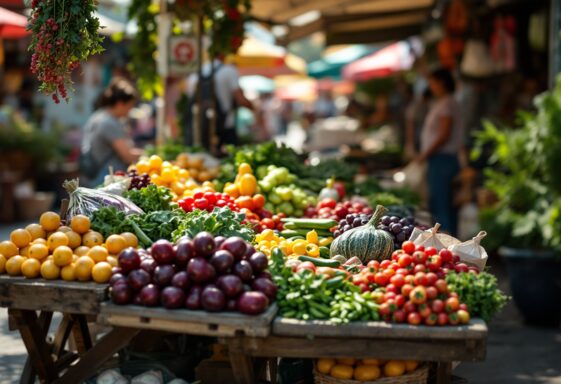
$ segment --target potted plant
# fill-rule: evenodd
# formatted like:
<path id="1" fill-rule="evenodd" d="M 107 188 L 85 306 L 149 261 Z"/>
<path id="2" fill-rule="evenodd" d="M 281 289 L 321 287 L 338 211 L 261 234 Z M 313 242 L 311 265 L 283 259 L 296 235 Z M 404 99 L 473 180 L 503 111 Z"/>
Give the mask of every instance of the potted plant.
<path id="1" fill-rule="evenodd" d="M 536 97 L 534 101 L 537 109 L 535 113 L 522 112 L 515 127 L 500 130 L 490 122 L 484 122 L 484 129 L 476 135 L 476 144 L 471 157 L 479 158 L 486 149 L 491 151 L 484 173 L 486 187 L 497 195 L 499 201 L 482 212 L 482 224 L 487 230 L 493 243 L 486 245 L 498 247 L 499 254 L 506 260 L 513 299 L 527 323 L 539 325 L 559 325 L 561 318 L 561 92 L 561 75 L 554 89 Z"/>

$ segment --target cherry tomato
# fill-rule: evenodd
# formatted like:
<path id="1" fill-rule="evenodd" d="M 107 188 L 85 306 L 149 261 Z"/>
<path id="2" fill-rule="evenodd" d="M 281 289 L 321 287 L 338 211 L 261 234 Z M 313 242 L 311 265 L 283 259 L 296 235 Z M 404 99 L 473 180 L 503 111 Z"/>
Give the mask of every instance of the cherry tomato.
<path id="1" fill-rule="evenodd" d="M 428 280 L 425 273 L 423 272 L 417 272 L 414 277 L 414 282 L 416 286 L 427 286 L 428 284 Z"/>
<path id="2" fill-rule="evenodd" d="M 375 283 L 375 274 L 371 272 L 369 272 L 365 274 L 365 277 L 369 285 L 370 284 Z"/>
<path id="3" fill-rule="evenodd" d="M 376 260 L 372 260 L 368 262 L 367 267 L 370 268 L 374 268 L 375 272 L 376 271 L 380 268 L 380 263 Z"/>
<path id="4" fill-rule="evenodd" d="M 194 198 L 189 196 L 190 197 L 185 197 L 183 200 L 185 204 L 189 206 L 193 205 L 195 199 Z"/>
<path id="5" fill-rule="evenodd" d="M 412 256 L 416 264 L 424 264 L 426 261 L 428 257 L 425 252 L 417 250 L 417 251 L 414 252 Z"/>
<path id="6" fill-rule="evenodd" d="M 425 325 L 429 326 L 433 326 L 437 324 L 438 319 L 438 315 L 434 313 L 431 313 L 429 316 L 425 317 L 424 321 Z"/>
<path id="7" fill-rule="evenodd" d="M 441 268 L 442 264 L 442 260 L 440 256 L 438 255 L 432 255 L 431 257 L 430 255 L 428 262 L 428 269 L 434 272 Z"/>
<path id="8" fill-rule="evenodd" d="M 334 199 L 330 198 L 325 198 L 327 199 L 323 199 L 318 205 L 318 207 L 323 208 L 328 208 L 333 209 L 336 207 L 337 203 Z"/>
<path id="9" fill-rule="evenodd" d="M 389 307 L 391 313 L 392 311 L 392 313 L 398 309 L 398 307 L 395 301 L 395 299 L 389 299 L 385 302 Z"/>
<path id="10" fill-rule="evenodd" d="M 197 198 L 194 203 L 194 207 L 201 210 L 207 209 L 209 205 L 208 202 L 208 200 L 204 198 Z"/>
<path id="11" fill-rule="evenodd" d="M 434 285 L 438 290 L 441 293 L 447 293 L 448 291 L 448 287 L 446 281 L 442 279 L 440 279 L 436 281 Z"/>
<path id="12" fill-rule="evenodd" d="M 452 252 L 445 248 L 444 248 L 440 250 L 439 254 L 442 259 L 443 263 L 450 262 L 453 260 L 453 256 Z"/>
<path id="13" fill-rule="evenodd" d="M 413 261 L 413 257 L 407 254 L 401 254 L 403 255 L 399 256 L 398 262 L 399 266 L 404 268 L 410 265 Z"/>
<path id="14" fill-rule="evenodd" d="M 305 270 L 309 270 L 315 273 L 316 269 L 315 270 L 315 266 L 312 262 L 306 261 L 301 263 L 297 266 L 297 272 L 299 272 Z"/>
<path id="15" fill-rule="evenodd" d="M 372 293 L 372 297 L 373 301 L 379 304 L 383 303 L 384 299 L 384 293 L 379 291 L 378 292 L 374 292 Z"/>
<path id="16" fill-rule="evenodd" d="M 459 324 L 460 320 L 459 316 L 457 312 L 452 312 L 448 314 L 448 320 L 449 324 L 454 325 L 455 325 Z"/>
<path id="17" fill-rule="evenodd" d="M 283 212 L 281 212 L 276 215 L 281 219 L 285 218 L 287 217 L 285 213 Z"/>
<path id="18" fill-rule="evenodd" d="M 406 300 L 406 296 L 402 294 L 398 294 L 395 298 L 395 303 L 396 301 L 397 306 L 401 308 L 405 304 Z"/>
<path id="19" fill-rule="evenodd" d="M 421 272 L 425 272 L 427 269 L 425 265 L 423 264 L 418 264 L 414 267 L 413 272 L 416 273 Z"/>
<path id="20" fill-rule="evenodd" d="M 257 194 L 253 196 L 253 202 L 255 207 L 259 209 L 259 208 L 263 208 L 266 202 L 265 198 L 264 196 L 260 194 Z"/>
<path id="21" fill-rule="evenodd" d="M 401 292 L 404 296 L 409 297 L 409 296 L 411 292 L 414 288 L 411 284 L 406 284 L 402 286 L 401 291 Z"/>
<path id="22" fill-rule="evenodd" d="M 404 304 L 403 308 L 406 313 L 409 313 L 416 312 L 417 308 L 415 304 L 410 301 L 408 301 Z"/>
<path id="23" fill-rule="evenodd" d="M 403 253 L 403 251 L 401 250 L 396 250 L 392 253 L 391 260 L 397 261 L 399 258 Z"/>
<path id="24" fill-rule="evenodd" d="M 384 260 L 380 263 L 380 267 L 383 269 L 384 269 L 388 268 L 391 264 L 391 261 L 389 260 Z"/>
<path id="25" fill-rule="evenodd" d="M 210 204 L 214 204 L 217 200 L 217 196 L 215 193 L 211 192 L 205 192 L 203 196 L 209 203 Z"/>
<path id="26" fill-rule="evenodd" d="M 459 307 L 460 310 L 468 311 L 469 313 L 469 310 L 467 304 L 463 303 L 461 303 Z"/>
<path id="27" fill-rule="evenodd" d="M 379 313 L 384 316 L 385 315 L 390 315 L 391 311 L 390 309 L 390 305 L 386 302 L 385 302 L 379 306 Z"/>
<path id="28" fill-rule="evenodd" d="M 405 311 L 403 310 L 397 310 L 393 313 L 392 318 L 392 319 L 394 322 L 401 323 L 405 322 L 406 316 L 407 315 Z"/>
<path id="29" fill-rule="evenodd" d="M 407 319 L 408 323 L 412 325 L 417 325 L 421 323 L 421 317 L 418 312 L 413 312 L 408 314 Z"/>
<path id="30" fill-rule="evenodd" d="M 271 219 L 266 218 L 261 220 L 261 225 L 262 225 L 266 228 L 271 229 L 275 229 L 275 222 Z"/>
<path id="31" fill-rule="evenodd" d="M 368 284 L 368 282 L 365 277 L 365 276 L 360 274 L 356 274 L 352 276 L 352 280 L 353 284 L 359 286 L 357 285 L 364 284 Z"/>
<path id="32" fill-rule="evenodd" d="M 413 285 L 414 283 L 414 276 L 410 274 L 405 276 L 405 280 L 406 284 L 408 284 Z"/>
<path id="33" fill-rule="evenodd" d="M 466 273 L 469 271 L 469 267 L 464 263 L 457 263 L 454 268 L 457 273 Z"/>
<path id="34" fill-rule="evenodd" d="M 223 207 L 227 205 L 227 202 L 224 200 L 220 199 L 216 201 L 215 205 L 218 207 Z"/>
<path id="35" fill-rule="evenodd" d="M 394 269 L 392 270 L 397 271 L 397 270 L 402 268 L 400 266 L 397 262 L 393 262 L 390 266 L 390 269 Z"/>
<path id="36" fill-rule="evenodd" d="M 382 273 L 380 272 L 379 272 L 375 274 L 375 282 L 377 285 L 384 286 L 388 284 L 389 278 Z"/>
<path id="37" fill-rule="evenodd" d="M 398 288 L 402 287 L 405 283 L 405 281 L 404 276 L 400 274 L 396 274 L 390 278 L 390 283 L 394 285 Z"/>
<path id="38" fill-rule="evenodd" d="M 428 317 L 432 312 L 430 306 L 426 303 L 421 303 L 423 304 L 419 304 L 418 309 L 419 314 L 424 318 Z"/>
<path id="39" fill-rule="evenodd" d="M 368 285 L 369 284 L 362 283 L 358 285 L 360 286 L 359 287 L 361 291 L 361 293 L 363 293 L 369 291 L 370 291 L 370 289 Z"/>
<path id="40" fill-rule="evenodd" d="M 440 313 L 444 311 L 444 303 L 442 300 L 436 299 L 431 304 L 431 308 L 434 313 Z"/>
<path id="41" fill-rule="evenodd" d="M 393 300 L 395 299 L 397 295 L 396 294 L 395 292 L 386 292 L 384 295 L 384 301 Z"/>
<path id="42" fill-rule="evenodd" d="M 422 245 L 417 245 L 415 249 L 415 251 L 419 251 L 423 252 L 425 251 L 425 247 Z"/>
<path id="43" fill-rule="evenodd" d="M 415 304 L 421 304 L 426 302 L 427 297 L 426 293 L 426 289 L 422 286 L 416 286 L 411 292 L 409 296 L 409 299 Z"/>
<path id="44" fill-rule="evenodd" d="M 430 286 L 426 288 L 427 296 L 428 299 L 431 300 L 437 298 L 438 294 L 438 292 L 437 288 L 433 287 L 434 286 Z"/>
<path id="45" fill-rule="evenodd" d="M 426 274 L 427 281 L 427 285 L 430 286 L 434 285 L 437 280 L 438 280 L 438 276 L 434 273 L 432 272 L 430 272 Z"/>
<path id="46" fill-rule="evenodd" d="M 468 324 L 470 320 L 470 315 L 468 311 L 461 309 L 457 311 L 457 314 L 461 323 L 464 324 Z"/>
<path id="47" fill-rule="evenodd" d="M 402 247 L 403 251 L 410 255 L 412 255 L 415 251 L 415 244 L 411 241 L 406 241 L 402 243 Z"/>
<path id="48" fill-rule="evenodd" d="M 430 257 L 431 256 L 435 255 L 439 252 L 433 247 L 427 247 L 424 252 L 425 252 L 426 255 Z"/>
<path id="49" fill-rule="evenodd" d="M 399 289 L 394 285 L 390 283 L 384 288 L 386 288 L 386 292 L 392 292 L 396 294 L 400 293 L 399 292 Z"/>
<path id="50" fill-rule="evenodd" d="M 383 274 L 389 278 L 391 278 L 394 274 L 395 276 L 395 270 L 390 268 L 391 269 L 384 269 L 382 272 Z"/>
<path id="51" fill-rule="evenodd" d="M 442 325 L 441 326 L 449 324 L 448 323 L 448 315 L 445 313 L 439 313 L 438 316 L 438 325 Z"/>
<path id="52" fill-rule="evenodd" d="M 400 274 L 404 276 L 404 277 L 408 275 L 409 275 L 409 270 L 405 268 L 398 268 L 400 269 L 396 270 L 396 274 Z"/>
<path id="53" fill-rule="evenodd" d="M 447 299 L 445 305 L 446 311 L 449 313 L 457 311 L 459 308 L 460 303 L 459 302 L 458 298 L 454 297 L 451 297 Z"/>

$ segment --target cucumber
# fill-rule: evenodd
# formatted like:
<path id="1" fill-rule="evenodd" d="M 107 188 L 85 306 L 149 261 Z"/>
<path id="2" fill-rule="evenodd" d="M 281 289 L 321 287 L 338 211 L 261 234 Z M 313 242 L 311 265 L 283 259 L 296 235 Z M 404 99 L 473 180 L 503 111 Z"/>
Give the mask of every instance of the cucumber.
<path id="1" fill-rule="evenodd" d="M 340 285 L 344 280 L 344 277 L 342 276 L 337 276 L 327 280 L 326 283 L 327 287 L 336 287 Z"/>
<path id="2" fill-rule="evenodd" d="M 280 220 L 284 223 L 289 223 L 293 224 L 298 228 L 319 229 L 323 229 L 328 230 L 338 224 L 338 222 L 334 220 L 328 219 L 305 219 L 289 218 L 285 218 Z"/>
<path id="3" fill-rule="evenodd" d="M 330 253 L 329 248 L 325 247 L 319 247 L 320 254 L 320 258 L 329 259 L 330 259 Z"/>
<path id="4" fill-rule="evenodd" d="M 303 236 L 297 235 L 299 236 L 294 236 L 287 239 L 290 242 L 292 242 L 296 240 L 305 240 L 305 237 Z"/>
<path id="5" fill-rule="evenodd" d="M 285 229 L 280 233 L 282 237 L 287 238 L 298 236 L 301 236 L 306 237 L 307 233 L 312 230 L 310 229 Z M 320 237 L 324 237 L 331 236 L 331 232 L 322 230 L 316 230 L 316 231 Z"/>
<path id="6" fill-rule="evenodd" d="M 299 256 L 298 259 L 303 262 L 307 261 L 312 262 L 315 266 L 320 267 L 326 267 L 337 268 L 341 265 L 338 261 L 330 259 L 314 258 L 315 257 L 306 256 L 302 255 L 304 256 Z"/>

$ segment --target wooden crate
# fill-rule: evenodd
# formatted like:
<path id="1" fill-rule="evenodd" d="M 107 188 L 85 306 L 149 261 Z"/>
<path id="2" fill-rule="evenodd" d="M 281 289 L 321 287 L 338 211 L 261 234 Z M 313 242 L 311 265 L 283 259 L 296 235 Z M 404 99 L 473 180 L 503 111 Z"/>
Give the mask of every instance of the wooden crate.
<path id="1" fill-rule="evenodd" d="M 0 276 L 0 307 L 28 310 L 39 310 L 53 312 L 60 312 L 72 314 L 79 314 L 94 315 L 99 313 L 100 303 L 108 298 L 108 285 L 91 282 L 68 282 L 59 280 L 27 279 L 23 277 Z"/>
<path id="2" fill-rule="evenodd" d="M 270 306 L 266 312 L 257 316 L 249 316 L 237 313 L 224 312 L 214 313 L 203 311 L 194 311 L 182 309 L 174 310 L 169 310 L 162 308 L 150 308 L 131 305 L 121 306 L 110 303 L 102 303 L 99 321 L 112 326 L 147 329 L 207 336 L 224 337 L 242 336 L 265 337 L 269 335 L 272 321 L 277 311 L 276 303 Z"/>

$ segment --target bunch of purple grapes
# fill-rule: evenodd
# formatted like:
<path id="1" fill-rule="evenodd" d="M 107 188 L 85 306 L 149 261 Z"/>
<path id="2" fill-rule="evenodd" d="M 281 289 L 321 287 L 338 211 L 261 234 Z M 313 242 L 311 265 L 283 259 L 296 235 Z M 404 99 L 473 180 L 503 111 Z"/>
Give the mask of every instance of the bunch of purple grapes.
<path id="1" fill-rule="evenodd" d="M 133 170 L 129 171 L 128 175 L 127 176 L 132 179 L 131 180 L 129 190 L 134 189 L 141 189 L 147 187 L 151 182 L 150 176 L 146 173 L 139 175 L 137 171 L 133 169 Z"/>
<path id="2" fill-rule="evenodd" d="M 360 213 L 362 214 L 354 213 L 352 214 L 347 214 L 345 218 L 340 220 L 337 228 L 334 232 L 334 238 L 338 237 L 345 232 L 351 229 L 362 226 L 368 223 L 372 216 L 372 214 L 368 214 Z"/>
<path id="3" fill-rule="evenodd" d="M 395 249 L 400 249 L 403 242 L 409 239 L 415 227 L 415 219 L 412 217 L 401 218 L 397 216 L 383 216 L 377 228 L 385 231 L 389 233 L 392 237 L 394 241 L 394 245 Z"/>

